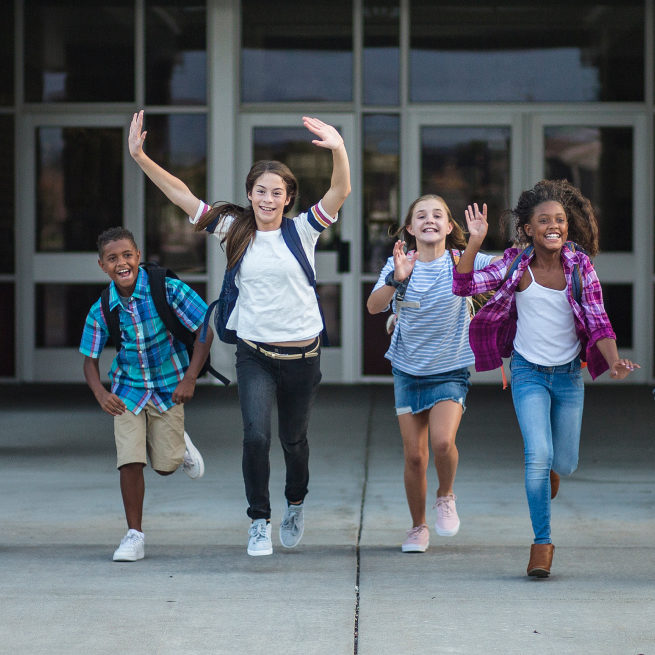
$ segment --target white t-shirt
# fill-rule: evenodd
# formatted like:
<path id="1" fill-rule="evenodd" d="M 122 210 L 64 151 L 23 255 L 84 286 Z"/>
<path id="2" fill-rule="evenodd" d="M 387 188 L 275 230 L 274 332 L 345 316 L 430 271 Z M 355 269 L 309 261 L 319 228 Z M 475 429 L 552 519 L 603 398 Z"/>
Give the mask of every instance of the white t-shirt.
<path id="1" fill-rule="evenodd" d="M 398 321 L 385 357 L 391 361 L 393 367 L 412 375 L 428 375 L 445 372 L 468 366 L 474 363 L 474 355 L 469 345 L 468 330 L 470 319 L 466 298 L 456 296 L 452 293 L 453 275 L 453 261 L 447 249 L 443 256 L 429 262 L 416 261 L 404 298 L 405 301 L 419 301 L 420 308 L 403 307 L 398 315 Z M 389 257 L 373 290 L 383 287 L 387 273 L 394 269 L 393 257 Z M 494 256 L 478 253 L 474 264 L 475 270 L 483 268 L 491 262 Z"/>
<path id="2" fill-rule="evenodd" d="M 235 330 L 239 338 L 266 343 L 304 340 L 313 338 L 321 333 L 323 326 L 315 294 L 301 266 L 287 246 L 280 229 L 272 231 L 257 231 L 245 254 L 235 280 L 240 293 L 226 327 Z M 321 232 L 336 221 L 337 217 L 329 217 L 319 202 L 306 212 L 296 216 L 293 220 L 310 264 L 315 270 L 315 246 Z M 213 235 L 221 240 L 234 219 L 227 216 Z M 202 202 L 195 217 L 190 219 L 194 224 L 209 207 Z"/>

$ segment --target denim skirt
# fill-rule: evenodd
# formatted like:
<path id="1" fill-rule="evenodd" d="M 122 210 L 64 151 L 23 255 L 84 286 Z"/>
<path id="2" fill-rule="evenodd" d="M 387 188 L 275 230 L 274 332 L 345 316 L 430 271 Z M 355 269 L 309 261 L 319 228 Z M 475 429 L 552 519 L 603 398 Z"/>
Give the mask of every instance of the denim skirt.
<path id="1" fill-rule="evenodd" d="M 409 413 L 417 414 L 431 408 L 440 401 L 451 400 L 462 405 L 463 410 L 466 410 L 465 401 L 470 385 L 470 373 L 468 367 L 426 376 L 417 376 L 406 373 L 394 367 L 392 370 L 394 381 L 395 407 L 397 415 Z"/>

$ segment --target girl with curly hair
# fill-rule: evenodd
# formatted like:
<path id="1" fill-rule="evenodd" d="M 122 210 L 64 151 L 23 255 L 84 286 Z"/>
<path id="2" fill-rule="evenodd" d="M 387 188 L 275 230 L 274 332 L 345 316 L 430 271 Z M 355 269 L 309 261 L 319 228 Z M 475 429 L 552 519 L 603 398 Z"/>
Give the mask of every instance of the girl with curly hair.
<path id="1" fill-rule="evenodd" d="M 581 366 L 584 361 L 593 380 L 609 368 L 612 379 L 623 379 L 639 365 L 618 355 L 615 335 L 604 307 L 600 283 L 589 257 L 598 253 L 598 227 L 591 203 L 580 191 L 565 180 L 543 180 L 522 193 L 515 208 L 509 214 L 515 243 L 523 248 L 508 248 L 502 259 L 481 270 L 474 270 L 474 260 L 488 230 L 486 205 L 467 207 L 466 216 L 470 236 L 468 245 L 459 262 L 453 279 L 453 292 L 459 295 L 495 291 L 491 300 L 480 310 L 471 323 L 469 337 L 476 360 L 476 370 L 491 370 L 502 365 L 502 358 L 511 356 L 512 398 L 524 442 L 526 492 L 534 535 L 527 572 L 528 576 L 549 577 L 554 549 L 550 531 L 551 501 L 558 492 L 560 475 L 571 475 L 577 469 L 584 394 Z M 516 259 L 518 263 L 511 274 L 506 274 Z"/>

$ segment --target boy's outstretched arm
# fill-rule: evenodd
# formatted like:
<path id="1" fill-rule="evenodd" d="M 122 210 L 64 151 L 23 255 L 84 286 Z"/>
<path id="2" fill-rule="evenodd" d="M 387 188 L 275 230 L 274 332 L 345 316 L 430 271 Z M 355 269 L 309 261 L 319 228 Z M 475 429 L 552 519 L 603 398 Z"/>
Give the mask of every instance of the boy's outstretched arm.
<path id="1" fill-rule="evenodd" d="M 202 324 L 195 333 L 195 338 L 193 355 L 183 378 L 177 386 L 172 395 L 172 400 L 177 404 L 181 404 L 189 401 L 193 397 L 198 376 L 209 354 L 211 345 L 213 340 L 213 333 L 211 329 L 207 331 L 206 341 L 204 343 L 200 341 L 200 336 L 202 329 Z"/>
<path id="2" fill-rule="evenodd" d="M 87 383 L 101 407 L 104 411 L 113 416 L 117 416 L 123 414 L 126 410 L 126 406 L 120 398 L 106 389 L 100 379 L 98 359 L 84 356 L 83 372 Z"/>
<path id="3" fill-rule="evenodd" d="M 339 133 L 334 127 L 316 118 L 304 116 L 303 121 L 304 126 L 319 138 L 312 141 L 314 145 L 331 150 L 333 158 L 333 168 L 330 188 L 323 197 L 321 201 L 324 210 L 332 217 L 337 214 L 351 190 L 349 162 L 343 139 Z"/>
<path id="4" fill-rule="evenodd" d="M 142 110 L 133 115 L 128 138 L 130 154 L 144 172 L 167 197 L 173 203 L 179 207 L 189 216 L 194 216 L 197 211 L 200 201 L 189 189 L 186 184 L 154 162 L 143 150 L 143 144 L 148 132 L 142 131 L 143 125 L 144 112 Z"/>

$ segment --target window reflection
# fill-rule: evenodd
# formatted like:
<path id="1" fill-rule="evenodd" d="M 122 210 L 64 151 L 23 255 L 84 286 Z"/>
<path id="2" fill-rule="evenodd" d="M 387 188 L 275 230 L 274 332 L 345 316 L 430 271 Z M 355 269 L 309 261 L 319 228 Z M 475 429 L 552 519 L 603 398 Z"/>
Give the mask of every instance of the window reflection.
<path id="1" fill-rule="evenodd" d="M 15 179 L 14 166 L 14 121 L 13 116 L 0 116 L 0 152 L 5 154 L 0 160 L 0 232 L 3 236 L 0 240 L 0 273 L 13 273 L 15 265 L 14 256 L 15 252 L 14 243 L 14 213 L 15 209 L 14 196 L 14 183 Z"/>
<path id="2" fill-rule="evenodd" d="M 95 251 L 98 234 L 109 227 L 122 224 L 123 176 L 122 154 L 123 133 L 121 128 L 53 127 L 42 127 L 37 129 L 37 184 L 37 252 L 85 251 Z"/>
<path id="3" fill-rule="evenodd" d="M 399 73 L 400 69 L 399 48 L 399 21 L 400 13 L 398 0 L 363 0 L 364 39 L 362 57 L 363 99 L 364 104 L 399 105 Z"/>
<path id="4" fill-rule="evenodd" d="M 486 203 L 488 207 L 489 229 L 484 245 L 487 250 L 503 250 L 507 245 L 507 238 L 500 230 L 500 217 L 509 206 L 510 127 L 422 127 L 421 132 L 421 194 L 432 193 L 442 196 L 448 205 L 454 218 L 465 228 L 466 224 L 464 212 L 468 205 L 475 202 L 479 204 Z"/>
<path id="5" fill-rule="evenodd" d="M 211 203 L 217 199 L 207 198 L 206 127 L 206 115 L 149 115 L 145 128 L 148 133 L 146 146 L 150 156 L 168 171 L 185 182 L 195 195 Z M 204 272 L 206 268 L 206 254 L 207 240 L 204 234 L 194 233 L 185 214 L 169 201 L 154 184 L 146 182 L 146 252 L 148 259 L 169 267 L 179 272 Z"/>
<path id="6" fill-rule="evenodd" d="M 364 183 L 363 204 L 363 239 L 362 272 L 378 273 L 391 253 L 393 242 L 389 235 L 389 228 L 397 226 L 402 218 L 399 214 L 399 203 L 400 118 L 394 115 L 370 115 L 363 118 L 363 179 Z"/>
<path id="7" fill-rule="evenodd" d="M 298 180 L 299 192 L 295 205 L 284 213 L 290 217 L 306 210 L 321 199 L 330 186 L 332 171 L 332 158 L 331 153 L 312 144 L 312 136 L 305 128 L 283 127 L 262 127 L 253 129 L 253 161 L 264 160 L 279 160 L 289 167 Z M 317 243 L 317 249 L 336 249 L 339 243 L 340 221 L 329 229 L 322 232 Z M 340 131 L 339 126 L 334 126 Z"/>
<path id="8" fill-rule="evenodd" d="M 0 69 L 0 105 L 12 105 L 14 101 L 14 53 L 15 49 L 14 42 L 14 2 L 4 2 L 0 8 L 0 61 L 4 62 Z"/>
<path id="9" fill-rule="evenodd" d="M 600 248 L 604 251 L 632 251 L 633 193 L 633 130 L 629 127 L 604 127 L 567 126 L 544 128 L 545 177 L 551 179 L 566 179 L 577 187 L 592 201 L 599 224 Z"/>
<path id="10" fill-rule="evenodd" d="M 147 4 L 146 19 L 146 98 L 148 104 L 203 104 L 206 100 L 206 13 L 204 4 L 194 0 L 183 2 L 179 0 L 149 0 Z"/>
<path id="11" fill-rule="evenodd" d="M 643 83 L 644 69 L 644 0 L 629 0 L 619 3 L 600 3 L 582 0 L 556 6 L 524 0 L 510 3 L 482 2 L 435 3 L 428 0 L 411 0 L 410 95 L 412 101 L 524 101 L 528 102 L 639 101 L 644 99 Z"/>
<path id="12" fill-rule="evenodd" d="M 604 305 L 613 328 L 617 337 L 617 343 L 619 348 L 633 348 L 633 286 L 630 284 L 617 284 L 603 283 L 602 288 Z"/>
<path id="13" fill-rule="evenodd" d="M 297 2 L 278 3 L 273 6 L 263 0 L 242 0 L 241 85 L 241 98 L 243 102 L 303 101 L 351 101 L 353 96 L 352 87 L 352 2 L 337 0 L 329 3 Z"/>
<path id="14" fill-rule="evenodd" d="M 362 311 L 362 328 L 364 336 L 362 346 L 362 371 L 364 375 L 391 375 L 391 362 L 383 357 L 389 347 L 390 338 L 386 331 L 386 321 L 389 314 L 385 312 L 373 315 L 366 310 L 365 301 L 369 296 L 374 286 L 373 282 L 364 282 L 362 286 L 362 299 L 364 299 L 360 311 Z"/>
<path id="15" fill-rule="evenodd" d="M 25 95 L 28 102 L 50 102 L 71 101 L 76 102 L 129 101 L 134 99 L 134 0 L 111 0 L 107 2 L 57 3 L 47 0 L 25 0 L 25 38 Z"/>

